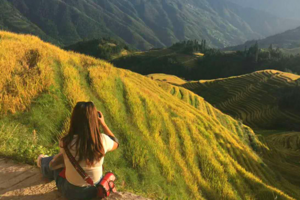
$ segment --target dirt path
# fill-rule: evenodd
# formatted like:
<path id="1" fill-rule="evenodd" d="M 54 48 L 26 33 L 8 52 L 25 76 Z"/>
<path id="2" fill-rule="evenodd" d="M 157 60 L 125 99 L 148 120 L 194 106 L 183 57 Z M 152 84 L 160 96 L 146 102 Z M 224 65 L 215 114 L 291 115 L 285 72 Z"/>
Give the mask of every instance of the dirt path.
<path id="1" fill-rule="evenodd" d="M 67 200 L 63 198 L 57 190 L 54 182 L 47 183 L 42 177 L 40 172 L 38 168 L 34 166 L 23 164 L 17 163 L 13 161 L 2 158 L 0 158 L 0 199 L 3 200 L 41 200 L 39 199 L 48 200 Z M 117 193 L 112 195 L 105 200 L 150 200 L 133 194 L 128 193 Z"/>

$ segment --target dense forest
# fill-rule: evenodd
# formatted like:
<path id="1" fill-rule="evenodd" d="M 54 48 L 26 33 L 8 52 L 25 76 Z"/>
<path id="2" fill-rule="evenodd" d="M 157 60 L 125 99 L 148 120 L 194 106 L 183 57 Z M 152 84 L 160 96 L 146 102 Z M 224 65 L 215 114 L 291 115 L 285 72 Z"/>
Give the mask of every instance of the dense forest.
<path id="1" fill-rule="evenodd" d="M 90 40 L 84 41 L 68 46 L 64 47 L 65 50 L 70 50 L 102 59 L 109 60 L 113 59 L 114 57 L 120 55 L 125 49 L 125 51 L 129 51 L 133 50 L 133 48 L 128 46 L 128 45 L 121 41 L 107 37 L 103 37 L 105 38 Z"/>
<path id="2" fill-rule="evenodd" d="M 242 51 L 223 52 L 217 49 L 207 47 L 205 40 L 200 43 L 197 41 L 186 41 L 175 44 L 168 49 L 173 50 L 173 53 L 168 55 L 164 55 L 154 58 L 150 56 L 151 52 L 142 54 L 143 55 L 135 54 L 122 57 L 113 61 L 115 65 L 121 68 L 125 68 L 143 74 L 159 73 L 172 74 L 183 78 L 187 80 L 212 79 L 221 78 L 249 73 L 259 70 L 268 69 L 275 69 L 277 70 L 291 72 L 300 74 L 300 55 L 285 55 L 279 48 L 275 48 L 271 45 L 266 49 L 260 49 L 258 43 L 256 43 L 248 48 L 247 47 Z M 195 58 L 197 63 L 194 67 L 187 67 L 181 60 L 177 58 L 177 53 L 183 53 L 190 55 L 196 52 L 200 52 L 204 54 L 204 56 Z"/>

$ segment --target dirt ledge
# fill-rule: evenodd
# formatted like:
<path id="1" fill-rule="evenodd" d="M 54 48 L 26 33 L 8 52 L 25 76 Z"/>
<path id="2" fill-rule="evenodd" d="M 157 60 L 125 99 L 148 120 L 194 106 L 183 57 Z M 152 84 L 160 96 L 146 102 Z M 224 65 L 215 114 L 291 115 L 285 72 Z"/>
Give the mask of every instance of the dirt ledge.
<path id="1" fill-rule="evenodd" d="M 23 164 L 18 163 L 8 159 L 0 158 L 0 200 L 36 200 L 40 199 L 47 200 L 66 200 L 57 190 L 56 186 L 54 182 L 47 183 L 42 177 L 40 172 L 38 168 L 34 166 Z M 125 192 L 117 192 L 119 193 L 112 194 L 109 198 L 105 198 L 105 200 L 151 200 L 140 196 Z"/>

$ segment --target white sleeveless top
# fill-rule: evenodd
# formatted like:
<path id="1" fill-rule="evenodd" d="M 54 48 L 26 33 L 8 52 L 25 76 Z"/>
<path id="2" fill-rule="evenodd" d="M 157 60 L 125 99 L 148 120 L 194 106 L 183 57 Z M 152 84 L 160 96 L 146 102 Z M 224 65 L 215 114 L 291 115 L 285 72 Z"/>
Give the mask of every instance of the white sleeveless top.
<path id="1" fill-rule="evenodd" d="M 89 186 L 86 182 L 79 174 L 73 166 L 71 162 L 69 160 L 63 148 L 59 149 L 63 154 L 66 171 L 66 178 L 68 182 L 76 186 L 82 187 Z M 102 176 L 102 166 L 104 161 L 104 157 L 102 157 L 99 162 L 95 163 L 96 164 L 92 167 L 88 167 L 86 164 L 85 160 L 79 162 L 80 165 L 83 169 L 92 179 L 94 183 L 98 182 Z M 109 151 L 111 151 L 114 145 L 114 141 L 111 138 L 104 134 L 101 134 L 101 139 L 105 154 Z M 74 145 L 70 150 L 71 154 L 75 157 L 76 151 L 75 153 L 76 145 Z M 71 145 L 75 144 L 77 136 L 78 135 L 74 135 L 73 142 L 72 140 Z M 78 156 L 77 155 L 76 160 L 78 160 Z"/>

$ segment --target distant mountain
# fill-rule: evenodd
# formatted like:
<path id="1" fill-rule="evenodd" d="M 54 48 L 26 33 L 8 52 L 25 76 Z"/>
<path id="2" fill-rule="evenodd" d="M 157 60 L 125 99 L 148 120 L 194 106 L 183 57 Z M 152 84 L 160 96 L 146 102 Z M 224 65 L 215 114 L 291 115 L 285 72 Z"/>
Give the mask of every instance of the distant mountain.
<path id="1" fill-rule="evenodd" d="M 13 31 L 14 32 L 29 33 L 34 35 L 38 35 L 41 39 L 49 41 L 54 43 L 58 42 L 52 38 L 48 35 L 39 27 L 24 16 L 15 8 L 12 4 L 5 0 L 1 0 L 0 3 L 0 29 Z"/>
<path id="2" fill-rule="evenodd" d="M 268 12 L 269 12 L 277 16 L 284 18 L 296 19 L 300 20 L 300 11 L 299 13 L 300 7 L 300 1 L 298 0 L 289 0 L 283 1 L 285 0 L 227 0 L 246 7 L 250 7 Z"/>
<path id="3" fill-rule="evenodd" d="M 287 31 L 282 33 L 271 36 L 264 39 L 258 40 L 247 41 L 247 42 L 241 45 L 225 48 L 227 50 L 243 50 L 246 48 L 244 47 L 249 47 L 253 45 L 257 42 L 258 42 L 260 48 L 267 48 L 271 45 L 274 47 L 282 48 L 287 49 L 292 49 L 299 48 L 300 46 L 300 27 L 298 27 L 298 28 L 290 30 Z"/>
<path id="4" fill-rule="evenodd" d="M 187 39 L 206 39 L 209 45 L 215 47 L 224 47 L 239 44 L 251 39 L 258 39 L 296 27 L 300 25 L 300 21 L 294 20 L 288 20 L 277 17 L 265 12 L 256 10 L 252 8 L 246 8 L 224 0 L 153 0 L 149 1 L 143 0 L 83 0 L 79 1 L 75 0 L 2 0 L 0 10 L 0 28 L 6 30 L 25 33 L 31 33 L 51 42 L 62 45 L 70 45 L 85 39 L 96 39 L 109 36 L 122 40 L 142 50 L 154 47 L 163 47 L 172 45 L 173 43 Z"/>

